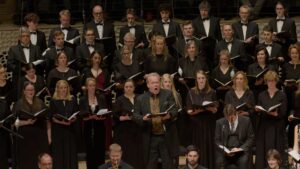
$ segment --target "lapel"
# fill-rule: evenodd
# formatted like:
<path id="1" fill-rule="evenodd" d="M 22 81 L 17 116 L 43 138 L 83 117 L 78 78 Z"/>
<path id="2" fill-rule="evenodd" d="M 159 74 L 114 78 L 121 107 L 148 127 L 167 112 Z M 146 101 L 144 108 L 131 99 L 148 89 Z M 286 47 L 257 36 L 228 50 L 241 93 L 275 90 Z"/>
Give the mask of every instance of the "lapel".
<path id="1" fill-rule="evenodd" d="M 210 22 L 209 35 L 207 36 L 212 37 L 218 36 L 213 34 L 215 34 L 215 30 L 214 30 L 216 23 L 214 19 L 212 18 L 214 17 L 210 17 Z M 204 30 L 204 27 L 203 28 Z"/>
<path id="2" fill-rule="evenodd" d="M 83 46 L 82 45 L 83 49 L 83 52 L 84 56 L 90 56 L 90 52 L 87 45 L 86 44 L 85 42 Z M 94 48 L 96 51 L 95 47 L 94 45 Z"/>
<path id="3" fill-rule="evenodd" d="M 25 57 L 25 55 L 23 49 L 21 45 L 18 45 L 18 48 L 20 55 L 18 55 L 18 59 L 20 62 L 27 63 Z M 31 51 L 30 48 L 29 50 Z"/>
<path id="4" fill-rule="evenodd" d="M 238 32 L 236 32 L 238 35 L 238 37 L 243 38 L 244 38 L 243 31 L 243 29 L 241 23 L 240 22 L 242 21 L 239 21 L 237 25 L 238 29 L 236 31 Z M 246 38 L 247 36 L 247 34 L 249 30 L 247 26 Z"/>
<path id="5" fill-rule="evenodd" d="M 175 24 L 173 21 L 173 20 L 170 19 L 169 28 L 168 32 L 168 36 L 170 35 L 174 35 L 172 34 L 176 35 Z"/>
<path id="6" fill-rule="evenodd" d="M 29 46 L 29 61 L 30 63 L 36 60 L 35 55 L 35 48 L 31 43 Z"/>
<path id="7" fill-rule="evenodd" d="M 286 17 L 283 23 L 282 30 L 280 31 L 287 31 L 288 29 L 288 21 Z"/>
<path id="8" fill-rule="evenodd" d="M 277 23 L 276 18 L 273 18 L 270 23 L 271 27 L 273 27 L 273 31 L 276 32 L 278 32 L 277 27 Z"/>

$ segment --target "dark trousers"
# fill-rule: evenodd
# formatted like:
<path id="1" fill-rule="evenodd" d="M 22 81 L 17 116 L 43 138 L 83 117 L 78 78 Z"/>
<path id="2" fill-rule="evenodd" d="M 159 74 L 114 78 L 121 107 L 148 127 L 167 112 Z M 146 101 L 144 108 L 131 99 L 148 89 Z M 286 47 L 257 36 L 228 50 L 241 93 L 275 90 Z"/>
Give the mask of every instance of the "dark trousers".
<path id="1" fill-rule="evenodd" d="M 151 136 L 150 147 L 148 164 L 147 165 L 147 169 L 157 169 L 158 163 L 158 159 L 161 158 L 162 168 L 163 169 L 174 169 L 171 156 L 170 155 L 166 144 L 165 137 L 165 136 L 161 135 L 163 136 Z"/>
<path id="2" fill-rule="evenodd" d="M 218 154 L 216 160 L 216 169 L 221 169 L 224 164 L 224 166 L 225 169 L 230 168 L 244 169 L 248 169 L 249 167 L 249 154 L 247 153 L 236 154 L 235 156 L 231 157 L 226 156 L 224 155 L 220 152 L 216 153 Z"/>

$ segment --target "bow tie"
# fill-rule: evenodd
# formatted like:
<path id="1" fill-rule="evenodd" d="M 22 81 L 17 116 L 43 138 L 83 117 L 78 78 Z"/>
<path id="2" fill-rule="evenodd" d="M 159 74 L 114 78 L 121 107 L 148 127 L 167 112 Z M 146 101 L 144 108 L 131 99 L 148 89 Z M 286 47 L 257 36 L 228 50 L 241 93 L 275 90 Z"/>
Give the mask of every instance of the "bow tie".
<path id="1" fill-rule="evenodd" d="M 170 22 L 163 22 L 164 26 L 166 24 L 170 24 Z"/>
<path id="2" fill-rule="evenodd" d="M 21 46 L 23 50 L 24 49 L 29 49 L 29 46 Z"/>
<path id="3" fill-rule="evenodd" d="M 63 30 L 67 30 L 71 27 L 64 27 L 60 28 Z"/>
<path id="4" fill-rule="evenodd" d="M 279 21 L 285 21 L 285 19 L 276 19 L 277 23 Z"/>
<path id="5" fill-rule="evenodd" d="M 248 23 L 245 23 L 241 22 L 241 25 L 244 26 L 248 26 Z"/>
<path id="6" fill-rule="evenodd" d="M 57 48 L 56 51 L 59 52 L 63 51 L 65 49 L 63 48 Z"/>
<path id="7" fill-rule="evenodd" d="M 94 47 L 94 45 L 92 44 L 87 44 L 88 47 Z"/>
<path id="8" fill-rule="evenodd" d="M 226 43 L 227 45 L 232 44 L 232 41 L 228 41 L 228 43 L 226 40 Z"/>
<path id="9" fill-rule="evenodd" d="M 102 25 L 103 27 L 103 22 L 94 23 L 96 24 L 94 25 L 98 26 Z"/>
<path id="10" fill-rule="evenodd" d="M 33 31 L 35 32 L 30 32 L 30 34 L 37 34 L 37 32 Z"/>
<path id="11" fill-rule="evenodd" d="M 204 17 L 206 18 L 202 18 L 202 22 L 203 21 L 209 20 L 209 17 Z"/>
<path id="12" fill-rule="evenodd" d="M 134 28 L 136 27 L 134 26 L 128 26 L 129 29 Z"/>
<path id="13" fill-rule="evenodd" d="M 272 44 L 265 44 L 266 47 L 272 47 Z"/>

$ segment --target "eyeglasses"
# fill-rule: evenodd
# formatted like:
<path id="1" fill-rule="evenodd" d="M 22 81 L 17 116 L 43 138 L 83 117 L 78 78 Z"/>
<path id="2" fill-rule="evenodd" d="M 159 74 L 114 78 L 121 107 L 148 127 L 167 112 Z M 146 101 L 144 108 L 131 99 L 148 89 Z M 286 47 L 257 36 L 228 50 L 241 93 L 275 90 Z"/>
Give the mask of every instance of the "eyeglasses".
<path id="1" fill-rule="evenodd" d="M 95 15 L 99 15 L 103 14 L 103 12 L 94 12 Z"/>

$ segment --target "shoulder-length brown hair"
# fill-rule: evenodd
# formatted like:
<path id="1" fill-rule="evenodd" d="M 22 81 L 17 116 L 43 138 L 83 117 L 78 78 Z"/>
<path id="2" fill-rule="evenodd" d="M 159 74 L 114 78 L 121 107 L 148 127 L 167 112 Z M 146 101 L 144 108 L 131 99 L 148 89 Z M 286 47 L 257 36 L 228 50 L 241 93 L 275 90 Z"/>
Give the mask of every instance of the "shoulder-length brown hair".
<path id="1" fill-rule="evenodd" d="M 236 87 L 236 82 L 235 81 L 238 75 L 242 75 L 243 77 L 244 82 L 243 85 L 243 89 L 245 90 L 249 89 L 248 82 L 248 80 L 245 72 L 241 71 L 237 71 L 239 72 L 236 72 L 232 78 L 233 86 L 232 87 L 235 91 Z"/>
<path id="2" fill-rule="evenodd" d="M 192 88 L 192 90 L 195 90 L 197 94 L 201 91 L 205 92 L 206 93 L 210 92 L 212 89 L 209 84 L 209 80 L 208 75 L 204 72 L 206 71 L 200 70 L 198 70 L 195 75 L 195 85 L 196 83 L 195 87 Z M 199 89 L 197 81 L 197 75 L 200 74 L 204 76 L 205 76 L 206 80 L 205 86 L 204 89 L 200 90 L 202 89 Z"/>

